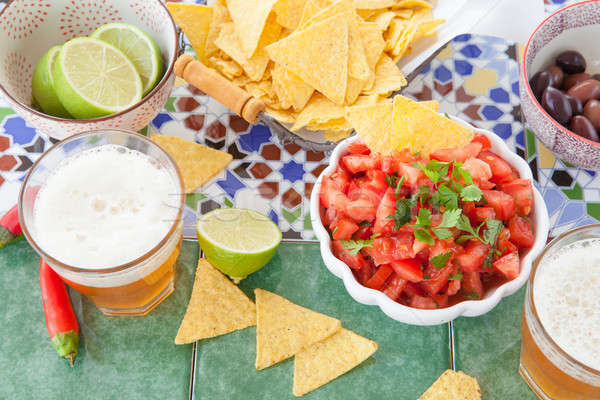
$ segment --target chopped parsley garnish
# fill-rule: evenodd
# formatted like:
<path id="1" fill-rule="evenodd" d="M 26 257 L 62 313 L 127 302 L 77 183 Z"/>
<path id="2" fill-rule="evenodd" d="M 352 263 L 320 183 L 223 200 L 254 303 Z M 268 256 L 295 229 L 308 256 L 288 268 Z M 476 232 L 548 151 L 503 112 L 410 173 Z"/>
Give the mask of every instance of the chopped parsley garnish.
<path id="1" fill-rule="evenodd" d="M 478 293 L 473 290 L 470 292 L 472 293 L 464 294 L 464 296 L 472 300 L 478 300 L 480 298 L 478 294 Z"/>
<path id="2" fill-rule="evenodd" d="M 370 226 L 374 225 L 370 222 L 366 220 L 362 221 L 357 225 L 362 226 Z"/>
<path id="3" fill-rule="evenodd" d="M 494 219 L 488 219 L 480 224 L 476 229 L 473 228 L 469 220 L 465 215 L 461 215 L 456 226 L 459 229 L 468 233 L 469 234 L 459 236 L 455 243 L 461 244 L 471 239 L 475 239 L 479 240 L 483 243 L 495 247 L 497 239 L 504 226 L 502 221 Z M 483 231 L 483 235 L 479 234 L 484 224 L 488 227 Z"/>
<path id="4" fill-rule="evenodd" d="M 410 199 L 403 198 L 396 201 L 396 208 L 395 213 L 387 217 L 393 219 L 395 223 L 394 230 L 398 230 L 405 224 L 412 220 L 412 214 L 411 210 L 415 204 L 412 198 Z"/>
<path id="5" fill-rule="evenodd" d="M 432 265 L 437 269 L 441 269 L 445 267 L 452 256 L 452 252 L 447 252 L 433 257 L 429 260 Z"/>
<path id="6" fill-rule="evenodd" d="M 463 274 L 459 272 L 456 274 L 450 274 L 448 278 L 448 280 L 458 280 L 463 278 Z"/>
<path id="7" fill-rule="evenodd" d="M 350 255 L 356 256 L 361 249 L 365 247 L 370 247 L 374 239 L 381 235 L 379 234 L 373 234 L 370 239 L 366 240 L 341 240 L 342 247 L 347 250 Z"/>
<path id="8" fill-rule="evenodd" d="M 481 198 L 483 194 L 481 190 L 475 185 L 474 184 L 470 184 L 462 189 L 460 193 L 461 199 L 464 201 L 479 201 Z"/>
<path id="9" fill-rule="evenodd" d="M 415 239 L 432 246 L 436 243 L 435 242 L 432 236 L 427 230 L 423 229 L 418 229 L 414 230 L 414 235 Z"/>

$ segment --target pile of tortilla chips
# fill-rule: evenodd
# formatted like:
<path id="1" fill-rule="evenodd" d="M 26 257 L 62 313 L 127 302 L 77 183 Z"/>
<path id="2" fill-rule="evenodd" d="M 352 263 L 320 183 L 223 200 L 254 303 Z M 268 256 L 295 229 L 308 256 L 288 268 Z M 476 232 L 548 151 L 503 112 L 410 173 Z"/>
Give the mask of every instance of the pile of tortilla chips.
<path id="1" fill-rule="evenodd" d="M 385 155 L 395 150 L 407 149 L 412 153 L 418 153 L 425 157 L 436 150 L 441 149 L 466 146 L 473 138 L 474 134 L 472 130 L 436 112 L 439 105 L 436 101 L 422 102 L 417 102 L 397 94 L 391 103 L 346 107 L 345 112 L 346 118 L 366 145 L 373 151 Z"/>
<path id="2" fill-rule="evenodd" d="M 396 64 L 399 59 L 411 51 L 411 45 L 420 38 L 435 35 L 436 28 L 445 21 L 432 18 L 432 4 L 425 0 L 217 0 L 212 7 L 199 5 L 167 3 L 173 17 L 189 38 L 199 59 L 248 92 L 266 103 L 268 113 L 281 122 L 292 125 L 293 132 L 302 129 L 324 131 L 326 140 L 338 140 L 349 135 L 352 129 L 344 115 L 343 106 L 386 103 L 386 96 L 406 85 L 406 80 Z"/>
<path id="3" fill-rule="evenodd" d="M 273 293 L 260 289 L 255 289 L 256 305 L 231 281 L 216 269 L 205 259 L 200 259 L 188 308 L 175 339 L 176 344 L 190 343 L 200 339 L 218 336 L 251 326 L 256 325 L 256 368 L 261 370 L 295 355 L 293 394 L 300 397 L 351 370 L 372 355 L 377 349 L 377 344 L 342 327 L 339 320 L 295 304 Z"/>

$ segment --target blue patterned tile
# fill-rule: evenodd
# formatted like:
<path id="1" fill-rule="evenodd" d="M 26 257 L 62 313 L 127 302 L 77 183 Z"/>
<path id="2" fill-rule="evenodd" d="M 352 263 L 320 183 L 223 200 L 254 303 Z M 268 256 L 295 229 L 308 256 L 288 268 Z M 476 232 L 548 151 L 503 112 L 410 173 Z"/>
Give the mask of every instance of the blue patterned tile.
<path id="1" fill-rule="evenodd" d="M 576 223 L 577 228 L 578 227 L 586 225 L 595 224 L 599 221 L 594 218 L 587 216 L 586 217 L 580 220 Z"/>
<path id="2" fill-rule="evenodd" d="M 173 119 L 169 114 L 165 113 L 160 113 L 153 119 L 152 124 L 158 129 L 160 129 L 163 124 L 167 122 L 172 121 Z"/>
<path id="3" fill-rule="evenodd" d="M 239 136 L 238 141 L 243 150 L 250 152 L 259 151 L 262 144 L 265 143 L 270 142 L 271 136 L 271 132 L 266 126 L 262 125 L 254 125 L 251 130 L 247 133 Z"/>
<path id="4" fill-rule="evenodd" d="M 278 225 L 279 223 L 279 219 L 277 213 L 273 210 L 271 210 L 268 215 L 271 220 L 276 224 Z"/>
<path id="5" fill-rule="evenodd" d="M 457 36 L 452 40 L 455 42 L 466 42 L 470 40 L 472 36 L 469 34 L 462 34 Z"/>
<path id="6" fill-rule="evenodd" d="M 495 106 L 491 105 L 487 105 L 482 109 L 481 114 L 488 120 L 496 120 L 500 118 L 504 113 L 499 109 Z"/>
<path id="7" fill-rule="evenodd" d="M 502 88 L 495 88 L 490 90 L 490 98 L 497 103 L 509 103 L 509 94 Z"/>
<path id="8" fill-rule="evenodd" d="M 518 144 L 521 146 L 525 147 L 524 138 L 524 131 L 522 130 L 516 135 L 515 139 L 517 144 Z"/>
<path id="9" fill-rule="evenodd" d="M 481 49 L 476 45 L 472 44 L 469 44 L 461 49 L 460 52 L 462 54 L 466 57 L 471 58 L 478 58 L 482 53 Z"/>
<path id="10" fill-rule="evenodd" d="M 4 128 L 5 132 L 13 138 L 13 143 L 21 145 L 25 145 L 31 142 L 35 138 L 36 134 L 36 130 L 26 125 L 25 121 L 19 117 L 15 116 L 5 120 L 4 124 Z"/>
<path id="11" fill-rule="evenodd" d="M 557 223 L 559 225 L 570 223 L 575 221 L 580 218 L 586 214 L 585 203 L 578 201 L 569 201 L 565 206 L 559 219 Z"/>
<path id="12" fill-rule="evenodd" d="M 510 123 L 499 123 L 493 127 L 493 132 L 497 134 L 499 136 L 504 139 L 507 139 L 511 137 L 512 133 L 512 127 Z"/>
<path id="13" fill-rule="evenodd" d="M 235 197 L 235 193 L 246 186 L 234 175 L 228 170 L 226 170 L 226 179 L 224 180 L 217 181 L 217 183 L 231 198 Z"/>
<path id="14" fill-rule="evenodd" d="M 455 60 L 454 63 L 455 71 L 459 74 L 463 76 L 468 76 L 472 74 L 473 72 L 473 67 L 468 61 L 462 60 Z"/>
<path id="15" fill-rule="evenodd" d="M 434 71 L 434 75 L 435 79 L 443 83 L 447 82 L 452 78 L 452 74 L 450 70 L 443 65 L 441 65 Z"/>
<path id="16" fill-rule="evenodd" d="M 305 172 L 303 165 L 295 162 L 294 160 L 290 160 L 289 162 L 284 164 L 280 171 L 284 178 L 293 183 L 294 182 L 302 180 Z"/>
<path id="17" fill-rule="evenodd" d="M 548 213 L 551 216 L 560 209 L 563 204 L 565 200 L 564 195 L 559 191 L 553 188 L 548 188 L 544 193 L 543 197 L 547 207 Z"/>

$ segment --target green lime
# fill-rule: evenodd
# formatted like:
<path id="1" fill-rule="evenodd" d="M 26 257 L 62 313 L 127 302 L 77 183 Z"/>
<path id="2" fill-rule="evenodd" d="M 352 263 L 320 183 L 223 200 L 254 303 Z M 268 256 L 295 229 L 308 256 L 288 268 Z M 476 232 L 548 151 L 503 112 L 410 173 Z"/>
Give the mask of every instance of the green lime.
<path id="1" fill-rule="evenodd" d="M 53 64 L 62 46 L 54 46 L 47 51 L 38 62 L 33 74 L 32 87 L 33 100 L 32 104 L 39 107 L 45 113 L 52 116 L 64 118 L 72 118 L 64 107 L 55 93 L 53 77 L 51 72 Z"/>
<path id="2" fill-rule="evenodd" d="M 282 235 L 278 227 L 267 217 L 255 211 L 246 209 L 220 208 L 203 215 L 198 220 L 197 225 L 198 241 L 208 261 L 222 272 L 239 281 L 267 264 L 274 254 L 281 241 Z"/>
<path id="3" fill-rule="evenodd" d="M 150 92 L 161 78 L 163 73 L 163 63 L 160 51 L 154 40 L 142 30 L 136 26 L 124 23 L 111 23 L 99 27 L 90 37 L 104 41 L 116 47 L 124 53 L 134 64 L 141 78 L 143 87 L 143 96 Z"/>
<path id="4" fill-rule="evenodd" d="M 63 105 L 74 118 L 84 119 L 100 117 L 124 110 L 132 106 L 142 98 L 142 85 L 140 77 L 133 63 L 117 48 L 105 42 L 96 39 L 86 38 L 76 38 L 65 43 L 59 53 L 53 67 L 54 87 L 57 95 Z"/>

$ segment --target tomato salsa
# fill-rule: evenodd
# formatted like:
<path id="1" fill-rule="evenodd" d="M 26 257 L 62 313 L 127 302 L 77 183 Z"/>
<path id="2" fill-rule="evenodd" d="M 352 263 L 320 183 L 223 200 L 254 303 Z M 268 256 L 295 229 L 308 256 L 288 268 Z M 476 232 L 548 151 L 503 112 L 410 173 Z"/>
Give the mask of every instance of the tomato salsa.
<path id="1" fill-rule="evenodd" d="M 467 299 L 481 299 L 490 288 L 516 278 L 520 271 L 520 253 L 533 245 L 534 235 L 530 219 L 533 203 L 532 181 L 521 178 L 516 170 L 498 155 L 492 152 L 489 140 L 485 135 L 476 134 L 473 140 L 465 147 L 439 150 L 426 157 L 403 150 L 384 156 L 371 152 L 367 146 L 359 141 L 349 144 L 347 155 L 342 156 L 334 173 L 323 177 L 320 195 L 321 217 L 332 238 L 332 250 L 335 256 L 350 267 L 359 283 L 382 292 L 395 301 L 408 306 L 424 309 L 442 308 Z"/>

